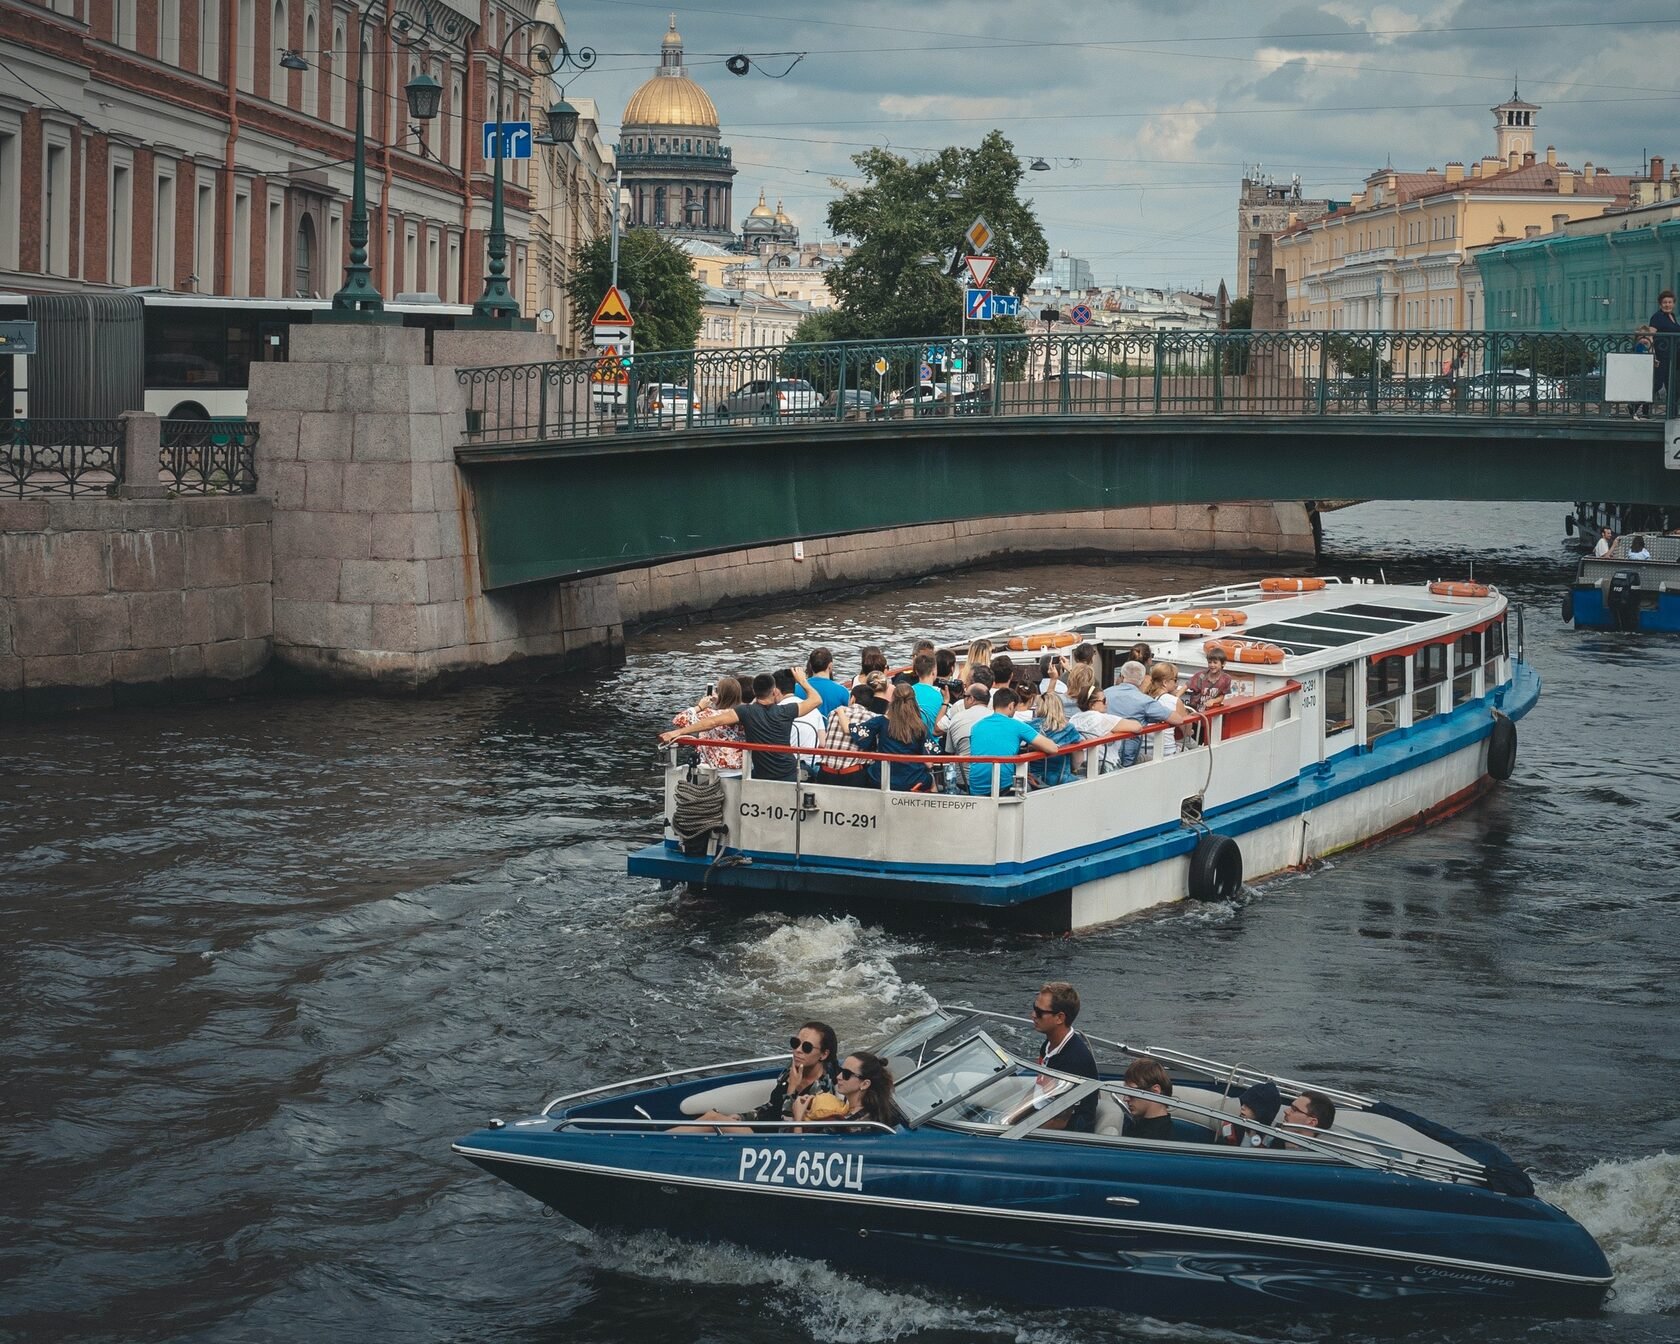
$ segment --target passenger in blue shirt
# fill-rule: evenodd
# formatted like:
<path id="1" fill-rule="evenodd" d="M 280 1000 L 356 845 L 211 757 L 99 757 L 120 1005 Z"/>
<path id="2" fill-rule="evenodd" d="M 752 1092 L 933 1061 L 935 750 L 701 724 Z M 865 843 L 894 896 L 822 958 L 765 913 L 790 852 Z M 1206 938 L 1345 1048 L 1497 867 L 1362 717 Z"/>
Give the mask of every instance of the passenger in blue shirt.
<path id="1" fill-rule="evenodd" d="M 851 696 L 849 688 L 832 679 L 832 651 L 825 646 L 814 649 L 807 659 L 807 677 L 809 685 L 821 696 L 821 708 L 825 719 L 836 709 L 849 705 Z"/>
<path id="2" fill-rule="evenodd" d="M 1021 754 L 1023 745 L 1042 752 L 1054 752 L 1057 744 L 1030 723 L 1014 718 L 1018 697 L 1009 687 L 1001 687 L 992 694 L 992 713 L 976 721 L 970 733 L 968 753 L 972 756 L 1012 756 Z M 976 761 L 968 766 L 969 794 L 985 796 L 991 794 L 993 763 Z M 1014 782 L 1015 766 L 1009 763 L 997 764 L 1000 796 L 1011 791 Z"/>
<path id="3" fill-rule="evenodd" d="M 1147 671 L 1141 662 L 1128 661 L 1121 667 L 1118 681 L 1104 692 L 1108 713 L 1134 720 L 1146 726 L 1161 723 L 1180 724 L 1195 717 L 1181 706 L 1170 709 L 1146 694 L 1141 688 Z M 1121 768 L 1133 766 L 1138 759 L 1143 738 L 1131 737 L 1121 743 Z"/>
<path id="4" fill-rule="evenodd" d="M 915 655 L 911 668 L 914 679 L 913 688 L 917 704 L 925 721 L 928 735 L 932 737 L 937 736 L 935 724 L 946 703 L 945 696 L 934 683 L 936 668 L 936 656 L 932 653 L 922 652 Z"/>

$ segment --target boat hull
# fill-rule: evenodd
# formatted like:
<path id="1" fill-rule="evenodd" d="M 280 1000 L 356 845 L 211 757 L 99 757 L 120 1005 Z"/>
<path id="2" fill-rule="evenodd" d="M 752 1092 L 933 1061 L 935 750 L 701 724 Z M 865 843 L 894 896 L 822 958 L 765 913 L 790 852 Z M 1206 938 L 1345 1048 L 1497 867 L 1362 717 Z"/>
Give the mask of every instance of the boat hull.
<path id="1" fill-rule="evenodd" d="M 730 1242 L 762 1253 L 818 1258 L 838 1268 L 1031 1304 L 1118 1311 L 1174 1319 L 1221 1319 L 1390 1307 L 1577 1314 L 1597 1310 L 1608 1287 L 1604 1282 L 1569 1283 L 1537 1279 L 1421 1253 L 1360 1254 L 1232 1229 L 1203 1232 L 1101 1218 L 1037 1213 L 1016 1182 L 1012 1205 L 973 1209 L 947 1202 L 955 1187 L 948 1175 L 920 1173 L 919 1185 L 947 1196 L 941 1201 L 869 1198 L 846 1190 L 776 1190 L 688 1173 L 618 1170 L 488 1151 L 469 1137 L 456 1147 L 467 1158 L 585 1228 L 656 1231 L 694 1242 Z M 1414 1245 L 1439 1250 L 1433 1238 L 1413 1236 Z"/>
<path id="2" fill-rule="evenodd" d="M 1620 620 L 1607 601 L 1603 587 L 1595 582 L 1573 584 L 1567 602 L 1567 616 L 1578 629 L 1612 630 L 1625 629 L 1656 633 L 1680 633 L 1680 593 L 1663 591 L 1654 592 L 1652 600 L 1630 607 Z"/>

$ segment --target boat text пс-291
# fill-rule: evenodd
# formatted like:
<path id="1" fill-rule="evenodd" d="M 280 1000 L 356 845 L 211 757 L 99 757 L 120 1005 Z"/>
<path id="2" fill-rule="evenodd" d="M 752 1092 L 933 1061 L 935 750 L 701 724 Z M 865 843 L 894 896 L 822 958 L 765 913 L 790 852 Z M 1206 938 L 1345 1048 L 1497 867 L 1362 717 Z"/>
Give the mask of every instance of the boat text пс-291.
<path id="1" fill-rule="evenodd" d="M 1001 1042 L 1014 1027 L 991 1013 L 941 1008 L 885 1043 L 905 1124 L 756 1121 L 706 1133 L 693 1120 L 711 1109 L 736 1115 L 765 1101 L 786 1058 L 742 1061 L 630 1081 L 557 1099 L 538 1116 L 474 1131 L 453 1150 L 584 1227 L 642 1230 L 822 1259 L 839 1267 L 1028 1302 L 1179 1318 L 1217 1318 L 1397 1306 L 1590 1313 L 1613 1282 L 1607 1260 L 1585 1229 L 1535 1194 L 1527 1176 L 1499 1148 L 1349 1091 L 1315 1087 L 1337 1107 L 1327 1130 L 1240 1119 L 1239 1092 L 1267 1080 L 1291 1098 L 1304 1083 L 1174 1052 L 1087 1038 L 1093 1044 L 1160 1061 L 1172 1075 L 1170 1096 L 1062 1073 Z M 1139 1098 L 1169 1106 L 1171 1138 L 1132 1138 L 1125 1109 Z M 1263 1145 L 1234 1147 L 1218 1139 L 1237 1120 Z"/>
<path id="2" fill-rule="evenodd" d="M 1449 814 L 1515 767 L 1516 721 L 1537 702 L 1540 679 L 1521 659 L 1520 628 L 1502 594 L 1476 582 L 1391 585 L 1292 577 L 1074 612 L 1000 633 L 996 646 L 1030 650 L 1095 645 L 1102 685 L 1109 684 L 1132 643 L 1142 637 L 1185 678 L 1206 667 L 1209 647 L 1223 646 L 1234 687 L 1172 753 L 1156 747 L 1172 726 L 1146 728 L 1137 764 L 1105 771 L 1101 745 L 1131 734 L 1063 747 L 1075 763 L 1071 783 L 1029 789 L 1029 770 L 1016 768 L 1014 788 L 1000 789 L 997 769 L 986 793 L 912 793 L 824 784 L 821 777 L 785 782 L 727 776 L 720 781 L 729 863 L 685 851 L 675 832 L 629 856 L 629 872 L 712 892 L 752 891 L 968 905 L 994 911 L 1032 908 L 1044 926 L 1080 929 L 1186 896 L 1228 898 L 1241 884 Z M 666 817 L 672 819 L 687 772 L 673 745 L 666 780 Z M 954 758 L 931 756 L 935 772 Z"/>

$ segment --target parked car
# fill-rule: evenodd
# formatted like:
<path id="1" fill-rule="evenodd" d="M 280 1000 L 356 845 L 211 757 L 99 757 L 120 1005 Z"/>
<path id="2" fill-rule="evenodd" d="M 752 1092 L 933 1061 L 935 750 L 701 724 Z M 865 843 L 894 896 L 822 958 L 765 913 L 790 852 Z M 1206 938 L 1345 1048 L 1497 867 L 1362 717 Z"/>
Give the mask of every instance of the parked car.
<path id="1" fill-rule="evenodd" d="M 875 393 L 866 389 L 856 388 L 848 388 L 843 390 L 837 389 L 829 393 L 823 404 L 830 410 L 836 410 L 842 406 L 845 414 L 857 412 L 867 415 L 875 413 L 880 403 Z"/>
<path id="2" fill-rule="evenodd" d="M 949 399 L 952 413 L 958 415 L 991 414 L 993 410 L 993 391 L 990 384 L 962 392 Z"/>
<path id="3" fill-rule="evenodd" d="M 1526 402 L 1533 395 L 1536 400 L 1547 401 L 1559 399 L 1560 390 L 1555 380 L 1545 376 L 1535 376 L 1526 370 L 1509 369 L 1480 374 L 1466 380 L 1466 396 L 1473 401 Z"/>
<path id="4" fill-rule="evenodd" d="M 739 416 L 803 416 L 819 410 L 821 405 L 819 395 L 808 380 L 796 378 L 755 379 L 730 393 L 717 407 L 717 418 L 726 420 Z"/>
<path id="5" fill-rule="evenodd" d="M 655 383 L 642 389 L 637 399 L 636 419 L 666 426 L 689 423 L 691 417 L 696 423 L 703 418 L 702 407 L 687 386 L 668 383 Z"/>
<path id="6" fill-rule="evenodd" d="M 946 388 L 942 385 L 930 382 L 921 382 L 902 389 L 891 398 L 890 404 L 896 406 L 917 405 L 930 405 L 947 397 Z"/>

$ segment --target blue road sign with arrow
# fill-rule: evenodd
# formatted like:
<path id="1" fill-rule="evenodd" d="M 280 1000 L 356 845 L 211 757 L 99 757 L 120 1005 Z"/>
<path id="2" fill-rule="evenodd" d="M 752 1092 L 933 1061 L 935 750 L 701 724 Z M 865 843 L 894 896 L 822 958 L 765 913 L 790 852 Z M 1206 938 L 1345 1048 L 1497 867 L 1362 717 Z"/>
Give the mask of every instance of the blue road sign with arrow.
<path id="1" fill-rule="evenodd" d="M 992 290 L 980 288 L 967 288 L 966 293 L 966 301 L 967 317 L 972 320 L 989 320 L 992 315 Z"/>
<path id="2" fill-rule="evenodd" d="M 1017 316 L 1019 312 L 1019 296 L 998 294 L 994 293 L 991 299 L 991 317 Z"/>
<path id="3" fill-rule="evenodd" d="M 520 160 L 532 159 L 532 125 L 528 120 L 519 122 L 483 123 L 483 159 L 487 161 L 497 158 Z"/>

